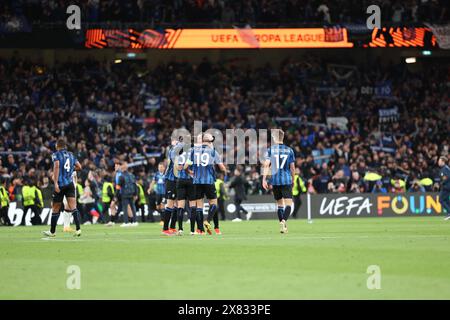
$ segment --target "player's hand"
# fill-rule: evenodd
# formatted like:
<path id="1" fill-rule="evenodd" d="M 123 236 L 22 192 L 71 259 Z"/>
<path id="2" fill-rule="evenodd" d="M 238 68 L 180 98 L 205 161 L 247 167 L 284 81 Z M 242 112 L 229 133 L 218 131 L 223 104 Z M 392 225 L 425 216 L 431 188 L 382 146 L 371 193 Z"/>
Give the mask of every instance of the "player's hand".
<path id="1" fill-rule="evenodd" d="M 263 180 L 262 185 L 263 187 L 266 191 L 270 189 L 269 188 L 268 184 L 266 180 Z"/>
<path id="2" fill-rule="evenodd" d="M 55 192 L 58 193 L 60 192 L 60 189 L 58 184 L 56 184 L 55 187 Z"/>

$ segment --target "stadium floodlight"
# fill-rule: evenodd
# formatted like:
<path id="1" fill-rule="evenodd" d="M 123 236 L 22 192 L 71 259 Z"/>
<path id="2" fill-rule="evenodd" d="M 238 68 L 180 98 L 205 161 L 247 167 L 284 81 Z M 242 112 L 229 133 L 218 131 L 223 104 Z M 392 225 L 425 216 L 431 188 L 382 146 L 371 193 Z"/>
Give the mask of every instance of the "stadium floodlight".
<path id="1" fill-rule="evenodd" d="M 416 63 L 416 58 L 414 57 L 408 57 L 410 58 L 406 58 L 405 61 L 407 64 L 411 64 Z"/>
<path id="2" fill-rule="evenodd" d="M 431 55 L 431 51 L 429 50 L 423 50 L 422 53 L 422 55 L 427 56 Z"/>
<path id="3" fill-rule="evenodd" d="M 122 62 L 122 60 L 121 59 L 117 59 L 113 62 L 116 64 L 118 64 Z"/>
<path id="4" fill-rule="evenodd" d="M 130 52 L 131 53 L 127 53 L 127 58 L 131 58 L 132 59 L 136 57 L 136 53 Z"/>

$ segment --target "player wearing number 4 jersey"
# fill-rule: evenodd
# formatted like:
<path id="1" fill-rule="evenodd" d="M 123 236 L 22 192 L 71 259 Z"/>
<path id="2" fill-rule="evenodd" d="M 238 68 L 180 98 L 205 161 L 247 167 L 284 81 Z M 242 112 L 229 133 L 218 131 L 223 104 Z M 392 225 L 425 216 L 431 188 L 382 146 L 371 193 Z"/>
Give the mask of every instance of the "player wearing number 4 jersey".
<path id="1" fill-rule="evenodd" d="M 75 187 L 72 179 L 74 170 L 78 171 L 81 170 L 81 165 L 77 160 L 72 153 L 66 150 L 66 144 L 64 140 L 59 139 L 56 144 L 56 152 L 52 154 L 53 168 L 53 172 L 54 192 L 52 198 L 52 206 L 51 227 L 50 231 L 43 231 L 44 235 L 48 237 L 55 237 L 56 227 L 59 218 L 63 200 L 66 196 L 68 211 L 73 215 L 76 228 L 75 236 L 81 236 L 80 223 L 80 217 L 76 205 L 76 198 Z"/>
<path id="2" fill-rule="evenodd" d="M 292 204 L 292 184 L 294 180 L 295 172 L 295 158 L 293 150 L 289 147 L 283 144 L 284 132 L 279 129 L 274 129 L 271 134 L 273 143 L 266 154 L 263 166 L 263 185 L 264 189 L 269 190 L 269 184 L 272 188 L 274 197 L 277 203 L 278 208 L 277 212 L 279 220 L 281 233 L 287 233 L 287 221 L 291 212 Z M 267 181 L 267 176 L 271 175 L 270 182 Z"/>

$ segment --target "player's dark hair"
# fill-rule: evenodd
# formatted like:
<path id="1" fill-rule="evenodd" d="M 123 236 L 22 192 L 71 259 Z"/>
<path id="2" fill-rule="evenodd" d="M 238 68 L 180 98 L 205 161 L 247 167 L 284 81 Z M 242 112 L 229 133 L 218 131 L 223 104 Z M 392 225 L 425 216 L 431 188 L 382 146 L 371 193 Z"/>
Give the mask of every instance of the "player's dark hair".
<path id="1" fill-rule="evenodd" d="M 66 143 L 64 139 L 61 138 L 57 140 L 56 144 L 56 148 L 61 149 L 67 148 L 66 147 Z"/>

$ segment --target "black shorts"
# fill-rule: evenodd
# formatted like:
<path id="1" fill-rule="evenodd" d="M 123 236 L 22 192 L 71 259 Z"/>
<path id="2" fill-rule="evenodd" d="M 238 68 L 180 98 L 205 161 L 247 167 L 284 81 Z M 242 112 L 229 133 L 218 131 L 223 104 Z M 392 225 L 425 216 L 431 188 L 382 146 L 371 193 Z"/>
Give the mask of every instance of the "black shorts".
<path id="1" fill-rule="evenodd" d="M 60 187 L 60 191 L 59 193 L 53 192 L 52 199 L 54 203 L 62 203 L 65 195 L 66 199 L 71 198 L 75 198 L 75 187 L 73 183 L 68 184 L 68 185 Z"/>
<path id="2" fill-rule="evenodd" d="M 178 179 L 177 182 L 177 200 L 186 200 L 191 201 L 196 200 L 196 196 L 194 186 L 191 179 Z"/>
<path id="3" fill-rule="evenodd" d="M 211 199 L 215 199 L 217 198 L 216 189 L 214 184 L 194 184 L 195 194 L 195 200 L 202 199 L 205 197 L 210 200 Z"/>
<path id="4" fill-rule="evenodd" d="M 292 199 L 292 186 L 290 185 L 274 185 L 273 188 L 273 193 L 275 200 L 286 199 Z"/>
<path id="5" fill-rule="evenodd" d="M 155 197 L 155 201 L 156 205 L 159 205 L 165 202 L 164 201 L 165 198 L 163 194 L 156 194 Z"/>
<path id="6" fill-rule="evenodd" d="M 166 190 L 166 199 L 169 200 L 176 200 L 176 181 L 167 180 L 165 184 Z"/>

